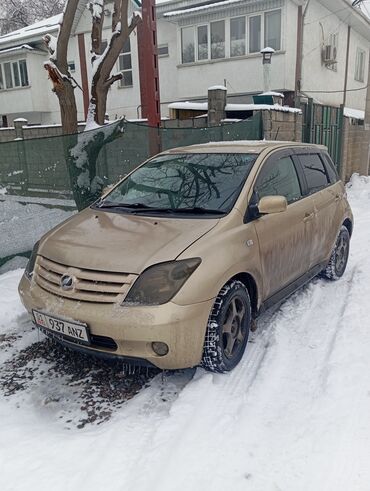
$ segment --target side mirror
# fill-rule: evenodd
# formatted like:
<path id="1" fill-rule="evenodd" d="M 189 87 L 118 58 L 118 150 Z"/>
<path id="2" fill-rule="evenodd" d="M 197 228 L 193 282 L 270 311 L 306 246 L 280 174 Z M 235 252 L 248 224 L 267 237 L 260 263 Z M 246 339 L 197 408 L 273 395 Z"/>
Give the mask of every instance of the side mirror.
<path id="1" fill-rule="evenodd" d="M 259 201 L 258 206 L 259 213 L 262 215 L 265 214 L 271 214 L 280 213 L 286 211 L 287 207 L 287 199 L 283 196 L 265 196 Z"/>

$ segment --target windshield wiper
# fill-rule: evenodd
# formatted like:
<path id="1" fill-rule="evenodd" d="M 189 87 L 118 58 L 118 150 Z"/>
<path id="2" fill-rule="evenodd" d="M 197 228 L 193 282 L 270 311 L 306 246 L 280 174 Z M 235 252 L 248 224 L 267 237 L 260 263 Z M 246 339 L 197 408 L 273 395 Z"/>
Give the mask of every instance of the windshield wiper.
<path id="1" fill-rule="evenodd" d="M 201 207 L 177 208 L 166 208 L 152 207 L 143 203 L 119 203 L 109 202 L 105 203 L 103 202 L 96 205 L 95 206 L 100 209 L 113 208 L 121 208 L 131 210 L 138 213 L 143 212 L 167 213 L 180 214 L 208 214 L 221 215 L 226 213 L 225 211 L 214 209 L 209 209 Z"/>
<path id="2" fill-rule="evenodd" d="M 118 208 L 139 209 L 146 209 L 144 210 L 151 209 L 155 209 L 143 203 L 118 203 L 110 202 L 104 203 L 106 202 L 102 202 L 96 205 L 99 208 Z"/>
<path id="3" fill-rule="evenodd" d="M 170 213 L 178 214 L 176 213 L 183 214 L 215 214 L 219 215 L 226 214 L 226 212 L 221 210 L 215 209 L 209 209 L 201 207 L 190 207 L 188 208 L 173 208 L 163 209 L 163 211 L 172 212 Z"/>

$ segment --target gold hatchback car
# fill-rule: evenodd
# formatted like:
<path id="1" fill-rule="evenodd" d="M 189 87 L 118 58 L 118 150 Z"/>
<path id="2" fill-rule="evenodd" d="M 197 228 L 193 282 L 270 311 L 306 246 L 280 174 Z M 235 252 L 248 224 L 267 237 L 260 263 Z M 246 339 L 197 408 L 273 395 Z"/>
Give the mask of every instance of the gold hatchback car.
<path id="1" fill-rule="evenodd" d="M 260 313 L 283 300 L 319 273 L 330 280 L 340 279 L 346 269 L 353 219 L 344 188 L 325 147 L 287 142 L 223 142 L 172 149 L 155 156 L 133 171 L 94 204 L 53 229 L 36 244 L 19 287 L 22 300 L 38 328 L 64 345 L 85 352 L 120 358 L 129 362 L 154 366 L 163 369 L 178 369 L 200 365 L 209 371 L 226 372 L 235 367 L 241 359 L 246 347 L 249 333 Z"/>

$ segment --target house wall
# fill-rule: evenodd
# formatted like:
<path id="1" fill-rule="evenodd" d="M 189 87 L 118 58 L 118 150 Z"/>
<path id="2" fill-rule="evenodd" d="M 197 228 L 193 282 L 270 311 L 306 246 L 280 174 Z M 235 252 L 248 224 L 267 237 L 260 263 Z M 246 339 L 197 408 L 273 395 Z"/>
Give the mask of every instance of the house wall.
<path id="1" fill-rule="evenodd" d="M 35 82 L 40 78 L 40 71 L 42 70 L 41 75 L 46 74 L 42 65 L 44 58 L 42 55 L 26 51 L 9 53 L 5 56 L 3 55 L 0 60 L 0 63 L 13 62 L 25 59 L 27 62 L 27 66 L 29 83 L 29 87 L 19 87 L 0 91 L 0 114 L 8 115 L 8 120 L 10 125 L 15 118 L 23 116 L 26 113 L 31 113 L 33 117 L 39 117 L 43 112 L 48 111 L 48 99 L 45 95 L 45 88 L 43 83 Z M 47 76 L 45 76 L 46 81 L 47 83 Z"/>
<path id="2" fill-rule="evenodd" d="M 56 94 L 52 90 L 52 85 L 44 68 L 44 64 L 48 59 L 48 55 L 46 51 L 42 52 L 44 48 L 42 41 L 38 45 L 39 52 L 22 52 L 15 54 L 10 54 L 6 57 L 1 57 L 0 63 L 7 61 L 15 61 L 21 59 L 26 59 L 29 81 L 30 86 L 4 90 L 0 91 L 0 114 L 7 116 L 9 125 L 12 125 L 14 120 L 21 117 L 27 119 L 30 124 L 52 124 L 60 122 L 60 113 L 58 100 Z M 69 41 L 68 60 L 76 62 L 76 72 L 72 74 L 77 81 L 80 81 L 79 65 L 77 49 L 77 39 L 73 37 Z M 84 119 L 82 108 L 82 97 L 80 89 L 77 88 L 75 92 L 78 109 L 78 116 L 80 120 Z"/>
<path id="3" fill-rule="evenodd" d="M 292 23 L 286 21 L 286 11 L 292 12 L 296 19 L 295 8 L 284 0 L 262 1 L 257 4 L 239 6 L 235 7 L 231 6 L 223 12 L 214 12 L 183 18 L 172 17 L 168 18 L 160 16 L 158 20 L 158 44 L 169 44 L 169 57 L 159 59 L 162 110 L 166 111 L 163 115 L 168 116 L 167 104 L 180 99 L 206 99 L 209 86 L 222 85 L 226 79 L 229 98 L 238 95 L 252 94 L 263 90 L 263 70 L 261 53 L 257 53 L 235 58 L 228 58 L 181 64 L 181 28 L 187 26 L 195 26 L 202 25 L 215 20 L 226 19 L 226 46 L 230 43 L 228 22 L 230 18 L 244 15 L 249 16 L 272 10 L 282 8 L 282 43 L 281 50 L 274 55 L 271 67 L 272 90 L 294 90 L 294 77 L 291 73 L 290 66 L 295 58 L 296 21 Z"/>
<path id="4" fill-rule="evenodd" d="M 347 25 L 334 13 L 323 6 L 316 0 L 312 0 L 309 5 L 305 19 L 304 28 L 303 59 L 302 90 L 322 103 L 329 105 L 339 106 L 343 101 L 343 93 L 345 74 L 347 43 Z M 363 83 L 354 80 L 357 47 L 362 48 L 367 54 L 365 66 L 367 66 L 369 59 L 369 42 L 352 28 L 351 36 L 348 78 L 348 89 L 357 89 L 363 87 L 367 84 L 367 72 Z M 337 61 L 336 70 L 329 69 L 322 62 L 322 56 L 321 52 L 323 43 L 329 44 L 330 34 L 338 33 Z M 348 92 L 346 106 L 357 109 L 364 109 L 365 101 L 365 90 L 356 92 Z M 336 93 L 329 93 L 328 91 L 339 91 Z M 316 93 L 309 91 L 321 91 Z"/>
<path id="5" fill-rule="evenodd" d="M 369 47 L 369 42 L 361 36 L 353 29 L 351 30 L 350 45 L 350 50 L 348 74 L 348 86 L 349 92 L 347 92 L 346 107 L 365 110 L 366 89 L 355 91 L 350 91 L 353 89 L 358 89 L 366 87 L 368 82 L 368 76 L 369 54 L 370 54 Z M 363 49 L 366 53 L 364 76 L 364 82 L 355 81 L 356 58 L 357 48 Z"/>

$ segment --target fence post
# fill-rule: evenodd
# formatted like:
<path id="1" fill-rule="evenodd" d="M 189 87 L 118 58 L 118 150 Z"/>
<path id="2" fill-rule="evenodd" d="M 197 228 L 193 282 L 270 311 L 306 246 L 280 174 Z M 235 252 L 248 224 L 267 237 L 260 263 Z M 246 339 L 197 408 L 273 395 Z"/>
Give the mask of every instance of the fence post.
<path id="1" fill-rule="evenodd" d="M 338 156 L 337 161 L 338 174 L 341 176 L 342 175 L 343 167 L 344 161 L 343 163 L 344 149 L 344 106 L 345 105 L 341 104 L 338 117 L 338 136 L 336 144 L 336 151 Z"/>
<path id="2" fill-rule="evenodd" d="M 29 184 L 29 177 L 24 139 L 24 135 L 23 126 L 27 126 L 28 122 L 25 118 L 19 118 L 14 120 L 15 138 L 17 149 L 18 158 L 20 169 L 23 171 L 21 185 L 22 192 L 27 192 Z"/>
<path id="3" fill-rule="evenodd" d="M 306 111 L 305 111 L 304 132 L 304 142 L 309 144 L 312 140 L 312 133 L 311 135 L 312 130 L 313 110 L 313 100 L 312 98 L 308 98 L 308 102 Z"/>

